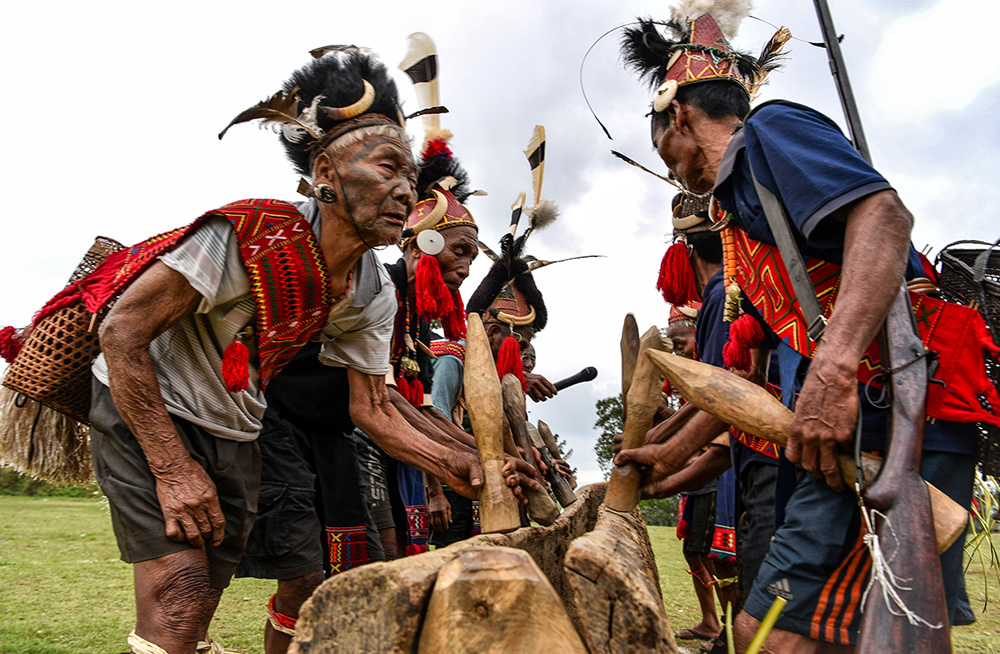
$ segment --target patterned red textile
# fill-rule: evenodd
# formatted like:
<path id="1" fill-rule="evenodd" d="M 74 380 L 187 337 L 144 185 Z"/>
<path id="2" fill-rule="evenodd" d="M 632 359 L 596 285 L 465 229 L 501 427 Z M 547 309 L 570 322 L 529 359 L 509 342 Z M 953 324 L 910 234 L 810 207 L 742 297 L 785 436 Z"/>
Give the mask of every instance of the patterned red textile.
<path id="1" fill-rule="evenodd" d="M 986 422 L 1000 427 L 1000 416 L 983 409 L 976 395 L 984 396 L 994 411 L 1000 411 L 1000 397 L 986 373 L 985 356 L 997 356 L 1000 351 L 992 342 L 981 315 L 974 309 L 915 293 L 909 293 L 921 338 L 926 349 L 937 352 L 940 364 L 934 376 L 947 385 L 929 384 L 926 415 L 933 418 L 963 423 Z M 810 358 L 815 354 L 816 344 L 807 337 L 807 326 L 777 247 L 753 240 L 741 228 L 735 230 L 738 263 L 737 280 L 744 293 L 779 337 L 801 354 Z M 839 287 L 841 266 L 807 257 L 805 263 L 825 316 L 831 316 Z M 881 370 L 877 344 L 873 341 L 859 366 L 858 381 L 880 387 L 876 377 Z"/>
<path id="2" fill-rule="evenodd" d="M 35 323 L 62 307 L 81 301 L 89 313 L 97 313 L 115 299 L 157 259 L 211 217 L 221 215 L 229 220 L 240 244 L 240 250 L 257 306 L 255 332 L 258 342 L 261 391 L 302 345 L 310 341 L 322 327 L 330 310 L 329 282 L 322 253 L 309 225 L 293 205 L 270 199 L 249 199 L 232 203 L 203 215 L 190 225 L 167 232 L 109 255 L 90 275 L 67 287 L 51 299 L 34 318 Z"/>
<path id="3" fill-rule="evenodd" d="M 352 527 L 325 527 L 326 532 L 331 575 L 340 573 L 370 562 L 367 546 L 367 533 L 364 525 Z"/>
<path id="4" fill-rule="evenodd" d="M 775 444 L 743 431 L 731 426 L 729 431 L 732 436 L 743 445 L 752 450 L 768 456 L 769 458 L 778 459 L 780 448 Z M 774 397 L 780 401 L 782 396 L 780 387 L 767 383 L 764 388 Z"/>

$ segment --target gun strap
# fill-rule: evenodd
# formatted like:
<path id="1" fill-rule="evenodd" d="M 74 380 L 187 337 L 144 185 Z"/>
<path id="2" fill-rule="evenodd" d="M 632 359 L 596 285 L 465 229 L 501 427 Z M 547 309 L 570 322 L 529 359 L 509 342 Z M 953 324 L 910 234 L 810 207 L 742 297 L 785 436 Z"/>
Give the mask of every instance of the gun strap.
<path id="1" fill-rule="evenodd" d="M 771 231 L 796 295 L 797 300 L 807 324 L 807 332 L 812 342 L 819 343 L 827 322 L 815 294 L 815 290 L 806 268 L 800 251 L 791 230 L 787 214 L 780 200 L 769 190 L 761 184 L 750 166 L 751 176 Z"/>

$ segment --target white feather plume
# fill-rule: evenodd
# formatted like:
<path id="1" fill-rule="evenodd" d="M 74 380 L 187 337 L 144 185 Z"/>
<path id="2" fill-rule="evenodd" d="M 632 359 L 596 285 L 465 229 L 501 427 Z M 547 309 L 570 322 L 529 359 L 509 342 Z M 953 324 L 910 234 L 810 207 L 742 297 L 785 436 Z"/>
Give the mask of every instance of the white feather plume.
<path id="1" fill-rule="evenodd" d="M 299 143 L 301 140 L 314 134 L 323 135 L 323 130 L 318 126 L 317 119 L 317 115 L 319 103 L 326 97 L 322 95 L 316 95 L 309 106 L 298 115 L 297 119 L 300 124 L 290 123 L 283 123 L 274 125 L 275 131 L 279 129 L 290 143 Z M 311 135 L 309 130 L 313 130 Z"/>
<path id="2" fill-rule="evenodd" d="M 683 24 L 687 23 L 707 13 L 711 14 L 725 37 L 730 41 L 736 37 L 741 23 L 749 14 L 753 7 L 753 0 L 681 0 L 681 2 L 671 10 L 671 18 Z"/>

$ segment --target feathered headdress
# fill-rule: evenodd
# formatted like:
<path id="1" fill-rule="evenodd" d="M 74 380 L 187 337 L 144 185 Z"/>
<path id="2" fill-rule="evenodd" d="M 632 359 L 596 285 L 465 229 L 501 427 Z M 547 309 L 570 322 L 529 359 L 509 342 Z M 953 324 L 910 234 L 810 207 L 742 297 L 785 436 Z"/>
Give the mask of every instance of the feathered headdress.
<path id="1" fill-rule="evenodd" d="M 405 142 L 404 122 L 396 86 L 385 66 L 368 51 L 354 46 L 327 46 L 310 51 L 315 59 L 298 70 L 284 83 L 281 91 L 237 115 L 219 135 L 220 140 L 233 125 L 254 120 L 262 120 L 262 126 L 271 126 L 278 132 L 287 155 L 299 174 L 309 177 L 313 158 L 320 150 L 334 140 L 354 129 L 369 126 L 395 126 L 390 131 Z"/>
<path id="2" fill-rule="evenodd" d="M 513 204 L 511 218 L 507 232 L 500 238 L 500 255 L 480 241 L 480 249 L 494 262 L 490 270 L 470 299 L 466 308 L 467 312 L 481 314 L 485 321 L 491 320 L 505 323 L 511 327 L 512 335 L 505 338 L 498 356 L 497 368 L 501 378 L 509 372 L 524 380 L 520 354 L 520 347 L 513 335 L 513 327 L 531 325 L 535 332 L 541 331 L 547 325 L 548 315 L 544 301 L 531 272 L 551 264 L 585 257 L 574 257 L 557 261 L 540 260 L 523 253 L 529 235 L 552 224 L 558 216 L 558 207 L 550 200 L 541 198 L 545 156 L 545 131 L 543 126 L 535 126 L 527 148 L 524 152 L 532 172 L 534 204 L 526 207 L 526 194 L 522 192 Z M 528 215 L 529 225 L 521 236 L 516 235 L 522 214 Z"/>
<path id="3" fill-rule="evenodd" d="M 735 35 L 741 22 L 749 13 L 752 3 L 748 0 L 687 0 L 673 9 L 671 19 L 666 21 L 655 21 L 649 18 L 639 20 L 638 26 L 625 29 L 621 44 L 622 56 L 626 66 L 634 71 L 652 87 L 656 87 L 654 111 L 664 111 L 673 99 L 679 87 L 687 84 L 716 80 L 728 81 L 738 84 L 753 98 L 764 83 L 768 73 L 779 66 L 781 49 L 791 34 L 786 28 L 779 29 L 757 58 L 732 48 L 729 42 Z"/>
<path id="4" fill-rule="evenodd" d="M 439 231 L 460 226 L 470 226 L 478 230 L 475 220 L 463 203 L 473 193 L 469 186 L 468 175 L 455 156 L 449 145 L 452 134 L 440 127 L 440 114 L 447 111 L 440 106 L 436 47 L 428 34 L 418 32 L 410 35 L 408 53 L 399 66 L 412 79 L 421 109 L 414 115 L 422 115 L 426 133 L 420 152 L 417 188 L 419 201 L 407 219 L 401 246 L 405 248 L 412 240 L 423 254 L 418 261 L 415 276 L 415 290 L 418 315 L 429 320 L 440 319 L 448 340 L 464 340 L 466 324 L 462 298 L 457 290 L 453 294 L 445 285 L 436 256 L 444 250 L 445 242 Z"/>

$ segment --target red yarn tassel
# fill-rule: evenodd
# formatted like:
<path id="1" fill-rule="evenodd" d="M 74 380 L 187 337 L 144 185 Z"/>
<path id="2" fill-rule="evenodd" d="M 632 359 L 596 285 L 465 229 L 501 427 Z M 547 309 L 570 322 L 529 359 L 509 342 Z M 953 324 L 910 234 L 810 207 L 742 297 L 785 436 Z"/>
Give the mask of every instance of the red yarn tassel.
<path id="1" fill-rule="evenodd" d="M 662 390 L 662 393 L 668 398 L 673 397 L 673 390 L 670 384 L 669 380 L 665 380 Z"/>
<path id="2" fill-rule="evenodd" d="M 667 249 L 662 259 L 656 289 L 660 291 L 664 300 L 670 304 L 678 306 L 684 306 L 699 299 L 697 289 L 694 272 L 690 262 L 686 245 L 682 242 L 677 242 Z"/>
<path id="3" fill-rule="evenodd" d="M 245 391 L 249 385 L 249 350 L 241 341 L 237 340 L 229 344 L 223 353 L 222 368 L 222 375 L 227 391 L 233 393 Z"/>
<path id="4" fill-rule="evenodd" d="M 409 384 L 408 380 L 401 374 L 395 378 L 396 389 L 405 400 L 409 401 L 410 397 L 410 393 Z"/>
<path id="5" fill-rule="evenodd" d="M 410 396 L 408 399 L 413 406 L 419 408 L 423 405 L 424 391 L 422 383 L 419 379 L 415 378 L 409 381 L 410 392 Z"/>
<path id="6" fill-rule="evenodd" d="M 724 367 L 734 370 L 750 372 L 752 367 L 751 349 L 760 347 L 763 343 L 765 336 L 760 323 L 750 315 L 744 314 L 730 325 L 729 340 L 724 347 L 723 352 Z"/>
<path id="7" fill-rule="evenodd" d="M 453 310 L 453 303 L 451 293 L 444 282 L 439 264 L 436 257 L 425 254 L 418 260 L 415 273 L 415 283 L 417 310 L 418 315 L 424 319 L 431 320 L 437 319 Z"/>
<path id="8" fill-rule="evenodd" d="M 524 392 L 526 392 L 526 384 L 519 343 L 512 336 L 508 336 L 503 341 L 500 348 L 497 359 L 497 371 L 501 381 L 506 374 L 512 374 L 516 376 L 520 382 Z"/>
<path id="9" fill-rule="evenodd" d="M 427 545 L 408 544 L 406 547 L 406 556 L 410 556 L 420 554 L 428 551 L 429 549 Z"/>
<path id="10" fill-rule="evenodd" d="M 443 315 L 441 321 L 445 336 L 448 340 L 455 341 L 460 341 L 465 339 L 467 335 L 467 318 L 460 292 L 456 291 L 452 294 L 453 310 Z"/>
<path id="11" fill-rule="evenodd" d="M 17 330 L 11 326 L 7 326 L 0 330 L 0 354 L 8 363 L 12 363 L 24 345 Z"/>

